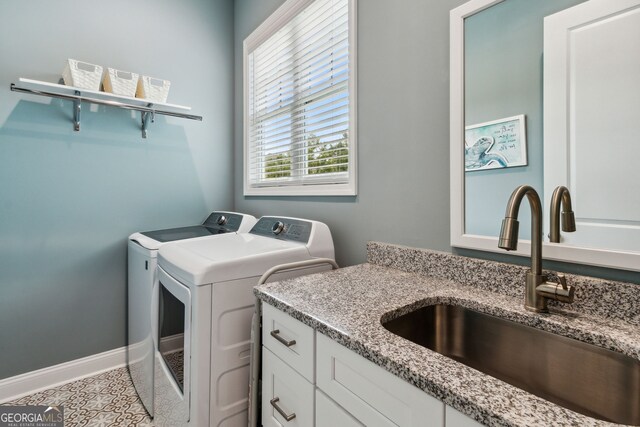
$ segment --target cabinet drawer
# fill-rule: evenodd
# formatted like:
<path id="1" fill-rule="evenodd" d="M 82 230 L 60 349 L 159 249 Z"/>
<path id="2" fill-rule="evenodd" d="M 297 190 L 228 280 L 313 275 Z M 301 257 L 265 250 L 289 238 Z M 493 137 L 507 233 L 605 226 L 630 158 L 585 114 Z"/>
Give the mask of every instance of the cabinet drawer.
<path id="1" fill-rule="evenodd" d="M 313 384 L 315 381 L 314 369 L 315 353 L 315 342 L 314 338 L 315 332 L 312 328 L 267 304 L 263 304 L 263 316 L 262 339 L 263 344 L 276 355 Z"/>
<path id="2" fill-rule="evenodd" d="M 446 406 L 446 427 L 482 427 L 482 425 L 468 416 L 449 406 Z"/>
<path id="3" fill-rule="evenodd" d="M 408 427 L 443 426 L 445 405 L 421 390 L 395 376 L 369 361 L 321 334 L 317 334 L 317 386 L 338 404 L 366 426 L 397 426 Z"/>
<path id="4" fill-rule="evenodd" d="M 318 389 L 316 392 L 316 422 L 315 427 L 364 427 L 364 425 L 358 421 Z"/>
<path id="5" fill-rule="evenodd" d="M 314 386 L 276 356 L 268 349 L 263 346 L 262 399 L 262 422 L 264 427 L 308 427 L 313 425 L 314 419 Z M 287 416 L 292 418 L 287 420 Z"/>

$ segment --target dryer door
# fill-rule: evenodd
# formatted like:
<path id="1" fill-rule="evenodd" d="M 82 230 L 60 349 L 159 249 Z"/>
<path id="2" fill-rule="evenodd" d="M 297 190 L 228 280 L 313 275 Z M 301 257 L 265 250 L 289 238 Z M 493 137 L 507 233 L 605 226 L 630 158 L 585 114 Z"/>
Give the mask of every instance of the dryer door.
<path id="1" fill-rule="evenodd" d="M 153 381 L 154 349 L 152 332 L 153 328 L 151 322 L 154 301 L 153 294 L 157 261 L 156 257 L 157 251 L 144 248 L 134 241 L 130 240 L 128 246 L 128 334 L 127 357 L 130 375 L 133 383 L 143 404 L 153 418 Z"/>
<path id="2" fill-rule="evenodd" d="M 158 267 L 158 294 L 159 298 L 157 330 L 154 335 L 156 339 L 156 365 L 154 374 L 155 408 L 155 414 L 154 421 L 155 425 L 179 426 L 186 425 L 190 417 L 190 386 L 191 334 L 191 293 L 189 289 L 168 275 L 165 271 Z"/>

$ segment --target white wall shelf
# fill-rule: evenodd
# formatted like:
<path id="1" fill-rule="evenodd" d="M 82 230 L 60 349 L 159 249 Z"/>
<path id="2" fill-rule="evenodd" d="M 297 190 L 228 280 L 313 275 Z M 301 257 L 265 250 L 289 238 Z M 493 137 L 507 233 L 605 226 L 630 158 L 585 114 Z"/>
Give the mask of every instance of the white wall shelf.
<path id="1" fill-rule="evenodd" d="M 147 138 L 147 130 L 150 122 L 154 122 L 156 114 L 202 121 L 202 116 L 187 114 L 191 107 L 173 104 L 155 102 L 143 99 L 116 95 L 109 93 L 84 89 L 52 83 L 28 79 L 20 78 L 18 84 L 11 83 L 10 87 L 11 91 L 74 101 L 74 131 L 80 131 L 81 106 L 82 102 L 132 110 L 141 111 L 141 119 L 142 137 Z"/>

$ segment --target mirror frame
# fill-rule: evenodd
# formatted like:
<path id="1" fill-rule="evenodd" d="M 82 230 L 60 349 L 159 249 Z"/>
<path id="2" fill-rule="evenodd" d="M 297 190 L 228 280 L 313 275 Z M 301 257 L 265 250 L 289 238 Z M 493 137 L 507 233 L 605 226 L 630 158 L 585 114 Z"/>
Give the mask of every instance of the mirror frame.
<path id="1" fill-rule="evenodd" d="M 506 0 L 471 0 L 450 11 L 450 240 L 451 246 L 455 247 L 500 253 L 507 253 L 498 247 L 498 237 L 468 234 L 465 231 L 465 182 L 464 159 L 464 130 L 465 126 L 464 115 L 464 21 L 468 17 Z M 636 271 L 640 271 L 640 252 L 636 253 L 612 250 L 588 248 L 575 246 L 567 246 L 561 243 L 543 242 L 543 258 L 559 261 Z M 510 251 L 509 254 L 529 257 L 531 248 L 530 240 L 519 240 L 518 251 Z M 502 217 L 495 220 L 500 221 Z"/>

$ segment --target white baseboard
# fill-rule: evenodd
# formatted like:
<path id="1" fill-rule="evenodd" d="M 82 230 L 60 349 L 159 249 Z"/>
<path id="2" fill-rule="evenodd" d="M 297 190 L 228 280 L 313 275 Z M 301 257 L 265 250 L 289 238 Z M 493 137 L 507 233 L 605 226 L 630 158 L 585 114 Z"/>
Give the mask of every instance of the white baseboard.
<path id="1" fill-rule="evenodd" d="M 36 392 L 55 387 L 63 384 L 110 370 L 126 366 L 126 347 L 112 350 L 45 368 L 8 378 L 0 380 L 0 403 L 5 403 Z"/>
<path id="2" fill-rule="evenodd" d="M 184 345 L 184 333 L 179 333 L 181 334 L 177 334 L 160 338 L 160 343 L 163 353 L 171 353 L 183 349 Z"/>

